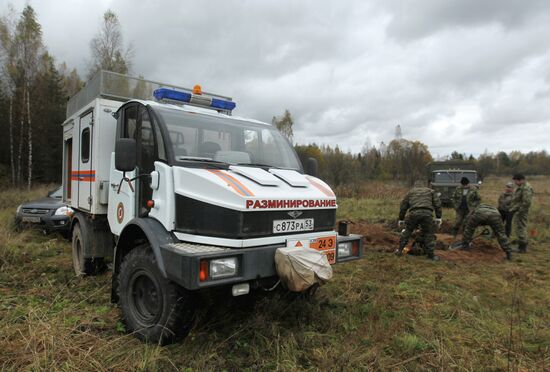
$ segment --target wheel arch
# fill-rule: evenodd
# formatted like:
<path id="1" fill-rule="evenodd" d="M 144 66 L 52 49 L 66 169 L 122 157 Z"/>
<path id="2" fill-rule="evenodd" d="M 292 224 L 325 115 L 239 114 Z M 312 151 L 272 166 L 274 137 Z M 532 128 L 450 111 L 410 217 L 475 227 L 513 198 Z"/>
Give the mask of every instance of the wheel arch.
<path id="1" fill-rule="evenodd" d="M 79 224 L 85 223 L 84 221 L 86 220 L 82 214 L 82 213 L 78 212 L 75 212 L 72 217 L 71 220 L 70 229 L 71 237 L 76 225 Z"/>
<path id="2" fill-rule="evenodd" d="M 118 238 L 115 249 L 113 266 L 111 302 L 117 302 L 118 298 L 116 284 L 122 261 L 127 254 L 134 248 L 139 245 L 148 242 L 157 262 L 158 267 L 162 275 L 167 278 L 164 262 L 160 249 L 161 245 L 178 241 L 174 235 L 166 230 L 162 224 L 153 218 L 146 217 L 144 218 L 134 218 L 125 226 Z"/>

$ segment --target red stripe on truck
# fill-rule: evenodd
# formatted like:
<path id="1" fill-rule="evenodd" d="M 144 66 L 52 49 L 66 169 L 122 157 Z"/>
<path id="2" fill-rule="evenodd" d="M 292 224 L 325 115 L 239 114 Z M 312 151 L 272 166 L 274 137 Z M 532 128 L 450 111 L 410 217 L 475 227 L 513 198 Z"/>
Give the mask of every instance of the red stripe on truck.
<path id="1" fill-rule="evenodd" d="M 85 182 L 95 182 L 95 175 L 96 171 L 94 170 L 90 170 L 88 171 L 72 171 L 71 174 L 71 180 Z"/>

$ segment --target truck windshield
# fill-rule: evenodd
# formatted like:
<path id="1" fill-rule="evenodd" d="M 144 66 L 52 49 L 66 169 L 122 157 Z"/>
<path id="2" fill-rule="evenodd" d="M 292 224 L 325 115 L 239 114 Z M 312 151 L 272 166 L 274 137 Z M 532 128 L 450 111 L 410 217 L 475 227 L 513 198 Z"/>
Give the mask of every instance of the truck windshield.
<path id="1" fill-rule="evenodd" d="M 434 182 L 445 183 L 459 183 L 462 177 L 466 177 L 472 183 L 477 182 L 477 177 L 475 172 L 467 172 L 445 171 L 437 171 L 433 172 L 433 176 Z"/>
<path id="2" fill-rule="evenodd" d="M 219 162 L 231 164 L 264 166 L 298 170 L 302 170 L 298 158 L 290 144 L 276 129 L 269 125 L 230 118 L 211 116 L 188 112 L 181 110 L 162 107 L 154 107 L 165 123 L 169 137 L 170 145 L 173 149 L 175 162 L 193 161 L 200 162 Z"/>

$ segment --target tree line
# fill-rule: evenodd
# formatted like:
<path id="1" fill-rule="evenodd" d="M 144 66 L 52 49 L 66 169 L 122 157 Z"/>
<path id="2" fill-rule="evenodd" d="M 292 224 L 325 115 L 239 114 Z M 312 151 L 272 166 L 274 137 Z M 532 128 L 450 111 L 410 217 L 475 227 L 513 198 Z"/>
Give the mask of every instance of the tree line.
<path id="1" fill-rule="evenodd" d="M 42 30 L 33 8 L 28 5 L 19 13 L 12 9 L 0 19 L 0 134 L 0 186 L 31 187 L 34 182 L 59 182 L 61 178 L 62 158 L 62 123 L 65 119 L 67 100 L 82 88 L 83 82 L 78 71 L 63 62 L 58 63 L 48 51 L 42 39 Z M 427 146 L 420 142 L 402 138 L 400 126 L 396 130 L 396 138 L 387 145 L 382 144 L 378 147 L 366 145 L 360 153 L 345 152 L 339 147 L 311 144 L 296 144 L 295 148 L 304 165 L 309 157 L 317 159 L 320 177 L 335 187 L 358 184 L 368 180 L 394 180 L 411 184 L 415 180 L 426 176 L 426 167 L 433 159 Z M 102 69 L 126 74 L 131 72 L 133 49 L 131 45 L 124 42 L 119 21 L 115 13 L 110 10 L 104 13 L 96 34 L 89 43 L 90 57 L 87 62 L 88 68 L 84 75 L 89 78 Z M 472 161 L 482 175 L 495 174 L 510 174 L 520 172 L 528 174 L 550 174 L 550 156 L 545 151 L 524 153 L 518 152 L 493 154 L 485 153 L 477 157 L 469 156 L 453 152 L 451 158 Z M 281 116 L 274 116 L 272 122 L 293 144 L 293 128 L 294 120 L 290 111 L 286 110 Z"/>
<path id="2" fill-rule="evenodd" d="M 0 134 L 0 185 L 30 188 L 34 182 L 59 182 L 61 178 L 62 158 L 62 124 L 65 119 L 67 100 L 82 88 L 83 83 L 77 70 L 69 68 L 65 62 L 57 64 L 54 57 L 49 53 L 42 39 L 42 30 L 33 8 L 27 4 L 19 15 L 12 7 L 0 20 Z M 131 65 L 132 47 L 124 46 L 117 16 L 111 11 L 106 11 L 97 34 L 90 42 L 91 56 L 87 76 L 92 77 L 100 68 L 122 73 L 128 73 Z"/>
<path id="3" fill-rule="evenodd" d="M 401 129 L 398 124 L 395 137 L 388 145 L 381 143 L 378 147 L 370 145 L 368 138 L 361 152 L 355 153 L 344 151 L 338 146 L 333 147 L 325 145 L 309 144 L 305 145 L 299 144 L 294 145 L 302 164 L 306 164 L 307 158 L 316 158 L 318 165 L 318 175 L 333 187 L 357 185 L 370 180 L 396 181 L 411 185 L 417 180 L 422 180 L 428 178 L 428 164 L 434 160 L 427 146 L 420 142 L 402 138 Z M 476 157 L 472 155 L 461 154 L 455 151 L 447 158 L 438 160 L 459 160 L 472 163 L 477 171 L 482 175 L 511 175 L 517 173 L 522 173 L 532 175 L 550 175 L 550 155 L 544 151 L 523 153 L 518 151 L 491 153 L 486 152 Z M 272 123 L 292 142 L 294 121 L 289 111 L 285 110 L 284 114 L 279 117 L 273 117 Z"/>

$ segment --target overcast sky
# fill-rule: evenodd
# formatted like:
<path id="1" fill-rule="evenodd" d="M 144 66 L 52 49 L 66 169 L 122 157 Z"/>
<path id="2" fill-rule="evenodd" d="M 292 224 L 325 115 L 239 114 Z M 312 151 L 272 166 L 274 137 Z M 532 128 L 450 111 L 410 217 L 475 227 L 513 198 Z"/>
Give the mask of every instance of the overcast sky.
<path id="1" fill-rule="evenodd" d="M 10 1 L 19 12 L 27 2 L 34 7 L 42 26 L 44 43 L 59 63 L 64 61 L 85 77 L 91 39 L 98 30 L 103 12 L 110 8 L 120 17 L 125 41 L 132 43 L 135 51 L 132 72 L 150 79 L 186 86 L 200 83 L 204 90 L 232 96 L 237 103 L 236 114 L 267 121 L 289 109 L 295 120 L 295 142 L 337 144 L 345 150 L 360 151 L 367 138 L 374 144 L 393 139 L 396 124 L 400 124 L 405 138 L 419 140 L 427 144 L 433 155 L 445 155 L 455 150 L 466 153 L 550 149 L 550 0 L 477 0 L 291 1 L 226 1 L 48 0 Z M 0 11 L 6 12 L 8 0 L 0 0 Z"/>

